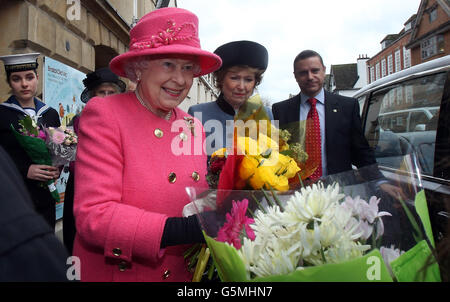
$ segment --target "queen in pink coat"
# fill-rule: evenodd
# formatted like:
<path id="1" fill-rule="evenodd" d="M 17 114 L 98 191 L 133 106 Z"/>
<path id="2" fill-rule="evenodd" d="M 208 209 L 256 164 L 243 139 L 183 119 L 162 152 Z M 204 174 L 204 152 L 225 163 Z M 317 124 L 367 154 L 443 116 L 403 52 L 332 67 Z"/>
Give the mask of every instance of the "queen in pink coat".
<path id="1" fill-rule="evenodd" d="M 130 32 L 131 41 L 129 51 L 113 59 L 110 64 L 111 71 L 138 83 L 135 91 L 103 98 L 94 98 L 86 105 L 80 120 L 75 186 L 74 212 L 77 230 L 73 254 L 81 259 L 81 281 L 166 281 L 175 282 L 192 280 L 182 254 L 189 244 L 202 241 L 202 236 L 196 216 L 181 218 L 183 208 L 189 201 L 185 187 L 196 187 L 200 190 L 207 189 L 206 176 L 206 155 L 203 149 L 204 133 L 201 123 L 176 107 L 186 98 L 195 77 L 209 73 L 219 68 L 221 64 L 220 57 L 201 49 L 198 37 L 198 19 L 192 12 L 177 8 L 163 8 L 152 12 L 143 17 Z"/>

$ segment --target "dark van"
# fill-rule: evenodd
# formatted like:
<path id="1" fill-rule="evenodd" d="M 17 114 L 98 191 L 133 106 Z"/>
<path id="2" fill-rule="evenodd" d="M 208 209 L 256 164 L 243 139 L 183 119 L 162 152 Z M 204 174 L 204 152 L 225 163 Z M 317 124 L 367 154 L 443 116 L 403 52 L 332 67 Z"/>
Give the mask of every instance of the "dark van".
<path id="1" fill-rule="evenodd" d="M 438 242 L 445 236 L 449 219 L 450 203 L 450 107 L 449 99 L 450 93 L 450 55 L 449 55 L 407 69 L 380 79 L 362 88 L 353 96 L 359 100 L 364 133 L 374 151 L 381 170 L 387 178 L 396 174 L 400 168 L 405 154 L 414 154 L 419 167 L 423 186 L 426 194 L 434 236 Z"/>

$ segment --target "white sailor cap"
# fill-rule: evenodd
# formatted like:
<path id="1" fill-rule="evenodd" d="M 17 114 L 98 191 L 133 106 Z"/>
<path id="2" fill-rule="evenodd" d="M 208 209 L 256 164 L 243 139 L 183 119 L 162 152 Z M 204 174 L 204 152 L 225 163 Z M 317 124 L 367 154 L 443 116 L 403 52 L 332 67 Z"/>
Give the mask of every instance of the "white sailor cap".
<path id="1" fill-rule="evenodd" d="M 37 59 L 40 53 L 28 53 L 26 54 L 20 54 L 12 55 L 0 56 L 0 60 L 4 62 L 6 72 L 8 73 L 20 71 L 32 70 L 38 67 Z"/>

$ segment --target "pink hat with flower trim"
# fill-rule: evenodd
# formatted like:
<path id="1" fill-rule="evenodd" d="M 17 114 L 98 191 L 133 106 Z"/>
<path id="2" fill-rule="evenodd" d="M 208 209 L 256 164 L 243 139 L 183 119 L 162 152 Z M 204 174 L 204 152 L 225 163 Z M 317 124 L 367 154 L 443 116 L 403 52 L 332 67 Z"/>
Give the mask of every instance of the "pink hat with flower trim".
<path id="1" fill-rule="evenodd" d="M 187 10 L 174 7 L 157 9 L 151 12 L 142 17 L 134 27 L 130 30 L 130 39 L 129 51 L 112 59 L 110 63 L 110 69 L 119 76 L 127 77 L 125 70 L 125 66 L 129 60 L 137 57 L 144 56 L 172 54 L 191 55 L 199 58 L 200 71 L 194 75 L 199 76 L 210 73 L 216 70 L 221 66 L 222 62 L 221 58 L 213 53 L 201 49 L 198 31 L 198 20 L 197 16 Z"/>

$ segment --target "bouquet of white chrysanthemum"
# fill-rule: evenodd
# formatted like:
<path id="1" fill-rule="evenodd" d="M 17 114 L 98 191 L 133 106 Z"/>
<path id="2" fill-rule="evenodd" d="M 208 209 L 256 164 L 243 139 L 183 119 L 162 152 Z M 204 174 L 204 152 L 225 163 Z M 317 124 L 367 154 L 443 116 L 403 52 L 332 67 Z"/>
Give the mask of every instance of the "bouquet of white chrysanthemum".
<path id="1" fill-rule="evenodd" d="M 406 202 L 392 199 L 376 190 L 377 186 L 372 183 L 357 182 L 343 185 L 334 177 L 327 185 L 327 180 L 281 194 L 263 191 L 233 191 L 223 195 L 228 199 L 218 201 L 215 207 L 203 207 L 198 216 L 204 230 L 208 251 L 204 255 L 211 254 L 215 266 L 222 281 L 392 281 L 435 280 L 439 280 L 439 269 L 435 266 L 428 269 L 429 274 L 424 277 L 416 277 L 427 257 L 431 254 L 432 244 L 432 233 L 421 221 L 429 219 L 423 213 L 425 202 L 423 191 L 404 192 L 413 199 Z M 339 178 L 355 178 L 342 174 Z M 221 214 L 224 219 L 217 219 Z M 384 197 L 379 198 L 376 193 Z"/>
<path id="2" fill-rule="evenodd" d="M 254 223 L 250 226 L 255 235 L 253 241 L 245 236 L 242 247 L 237 251 L 245 265 L 248 279 L 291 273 L 309 266 L 315 266 L 330 263 L 340 263 L 361 257 L 372 247 L 364 242 L 371 236 L 374 228 L 382 231 L 382 223 L 381 216 L 390 215 L 386 212 L 378 212 L 377 205 L 378 198 L 371 197 L 372 211 L 363 211 L 357 214 L 349 210 L 349 206 L 353 206 L 356 201 L 361 209 L 369 210 L 371 205 L 358 197 L 354 199 L 339 192 L 339 184 L 336 183 L 325 188 L 321 182 L 295 192 L 287 201 L 284 206 L 280 204 L 259 209 L 255 212 Z M 380 231 L 376 236 L 381 236 Z M 345 198 L 345 202 L 341 201 Z M 370 219 L 366 218 L 370 215 Z"/>

